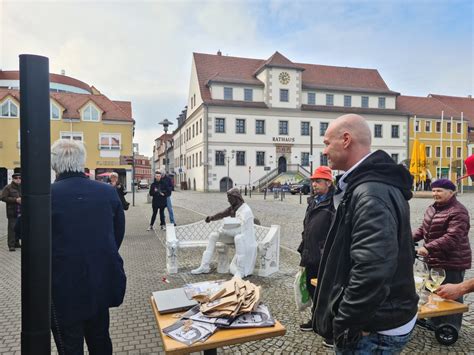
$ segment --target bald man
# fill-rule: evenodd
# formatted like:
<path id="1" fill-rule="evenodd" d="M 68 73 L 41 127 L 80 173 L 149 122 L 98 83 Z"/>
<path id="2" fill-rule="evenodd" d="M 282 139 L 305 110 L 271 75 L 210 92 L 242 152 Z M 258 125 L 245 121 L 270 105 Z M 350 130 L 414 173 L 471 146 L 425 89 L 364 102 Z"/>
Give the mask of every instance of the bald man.
<path id="1" fill-rule="evenodd" d="M 416 321 L 418 296 L 415 291 L 413 272 L 414 249 L 412 245 L 408 201 L 411 197 L 412 177 L 404 167 L 395 163 L 388 154 L 380 150 L 371 153 L 371 131 L 365 119 L 359 115 L 349 114 L 338 118 L 330 124 L 324 137 L 324 153 L 328 158 L 330 168 L 346 172 L 338 178 L 337 208 L 335 220 L 328 234 L 318 275 L 317 302 L 313 317 L 314 330 L 326 339 L 333 339 L 336 353 L 375 353 L 384 349 L 387 353 L 399 353 L 409 340 Z"/>

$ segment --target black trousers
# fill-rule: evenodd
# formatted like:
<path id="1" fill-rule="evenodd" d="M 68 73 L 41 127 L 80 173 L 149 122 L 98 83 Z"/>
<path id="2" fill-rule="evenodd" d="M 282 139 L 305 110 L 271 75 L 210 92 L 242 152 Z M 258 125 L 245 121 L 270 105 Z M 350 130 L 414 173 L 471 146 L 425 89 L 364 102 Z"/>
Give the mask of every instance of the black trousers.
<path id="1" fill-rule="evenodd" d="M 153 212 L 152 217 L 150 222 L 150 226 L 153 226 L 155 222 L 158 210 L 159 210 L 160 220 L 160 225 L 163 226 L 166 224 L 165 221 L 165 216 L 164 211 L 166 207 L 166 205 L 162 207 L 154 206 L 152 206 L 153 210 Z"/>
<path id="2" fill-rule="evenodd" d="M 14 248 L 16 243 L 17 243 L 15 229 L 16 221 L 17 223 L 17 218 L 8 218 L 7 232 L 8 234 L 7 241 L 9 249 L 10 248 Z"/>
<path id="3" fill-rule="evenodd" d="M 85 339 L 88 349 L 90 355 L 112 355 L 112 344 L 109 332 L 109 310 L 108 308 L 99 312 L 92 318 L 69 325 L 65 326 L 58 323 L 54 310 L 52 312 L 51 327 L 58 352 L 61 355 L 84 355 L 84 341 Z"/>

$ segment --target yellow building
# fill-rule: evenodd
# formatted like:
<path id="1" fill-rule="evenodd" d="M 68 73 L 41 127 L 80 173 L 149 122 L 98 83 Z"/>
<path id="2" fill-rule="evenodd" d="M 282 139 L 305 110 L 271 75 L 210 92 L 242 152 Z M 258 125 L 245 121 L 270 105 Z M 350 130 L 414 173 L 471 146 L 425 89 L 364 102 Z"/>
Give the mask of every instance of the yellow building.
<path id="1" fill-rule="evenodd" d="M 429 179 L 438 178 L 448 178 L 452 181 L 456 181 L 457 178 L 461 176 L 461 168 L 468 155 L 468 128 L 469 122 L 465 119 L 461 121 L 461 115 L 458 111 L 438 100 L 431 97 L 400 96 L 397 100 L 397 109 L 411 113 L 410 114 L 408 135 L 409 149 L 409 156 L 411 156 L 414 139 L 426 145 L 427 169 L 427 174 Z M 463 184 L 468 185 L 468 179 L 465 179 Z"/>
<path id="2" fill-rule="evenodd" d="M 116 171 L 127 188 L 131 189 L 131 166 L 121 164 L 120 156 L 132 156 L 132 146 L 134 123 L 132 116 L 131 103 L 124 101 L 112 101 L 94 88 L 78 80 L 62 75 L 50 74 L 51 124 L 51 143 L 60 138 L 79 140 L 85 143 L 87 150 L 86 170 L 91 179 L 100 178 L 101 174 L 111 171 Z M 0 71 L 0 188 L 9 183 L 13 172 L 20 171 L 20 114 L 19 71 Z"/>

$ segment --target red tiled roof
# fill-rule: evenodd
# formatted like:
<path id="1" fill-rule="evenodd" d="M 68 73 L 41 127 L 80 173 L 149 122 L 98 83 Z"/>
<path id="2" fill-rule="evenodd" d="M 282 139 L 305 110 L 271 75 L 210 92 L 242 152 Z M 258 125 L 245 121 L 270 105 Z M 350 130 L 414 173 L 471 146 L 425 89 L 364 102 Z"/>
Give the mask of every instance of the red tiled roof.
<path id="1" fill-rule="evenodd" d="M 54 74 L 50 73 L 50 82 L 51 82 L 78 87 L 91 93 L 91 87 L 87 84 L 79 80 L 64 75 Z M 0 70 L 0 80 L 19 80 L 19 71 L 4 71 Z"/>
<path id="2" fill-rule="evenodd" d="M 79 110 L 90 101 L 92 101 L 103 111 L 102 120 L 132 122 L 134 121 L 131 115 L 131 105 L 130 101 L 126 106 L 127 102 L 119 101 L 120 105 L 115 103 L 103 95 L 80 94 L 72 93 L 62 93 L 50 92 L 50 97 L 57 101 L 60 105 L 64 107 L 63 118 L 74 119 L 80 119 L 80 115 Z M 0 100 L 3 100 L 7 95 L 11 95 L 20 102 L 20 91 L 13 89 L 6 89 L 0 88 Z M 129 105 L 129 109 L 125 108 Z"/>
<path id="3" fill-rule="evenodd" d="M 429 97 L 432 97 L 438 100 L 451 107 L 457 111 L 463 113 L 463 117 L 469 120 L 472 125 L 474 125 L 474 98 L 470 97 L 459 97 L 442 95 L 434 94 L 430 94 Z"/>
<path id="4" fill-rule="evenodd" d="M 392 94 L 399 94 L 389 89 L 377 70 L 373 69 L 367 69 L 307 64 L 294 63 L 290 61 L 277 51 L 270 59 L 266 60 L 217 55 L 198 53 L 193 53 L 202 98 L 205 103 L 212 99 L 209 88 L 207 84 L 218 79 L 224 79 L 231 83 L 252 84 L 259 85 L 263 84 L 254 76 L 257 71 L 265 65 L 287 67 L 304 70 L 302 73 L 303 88 L 351 91 L 357 91 Z"/>
<path id="5" fill-rule="evenodd" d="M 258 75 L 265 67 L 276 67 L 294 69 L 299 70 L 303 70 L 305 69 L 300 66 L 299 66 L 292 62 L 287 58 L 277 51 L 267 60 L 255 71 L 254 75 Z"/>
<path id="6" fill-rule="evenodd" d="M 435 118 L 440 118 L 443 110 L 444 112 L 444 117 L 451 117 L 460 118 L 460 113 L 456 110 L 440 101 L 434 98 L 428 97 L 422 97 L 408 96 L 402 95 L 397 97 L 397 108 L 398 110 L 410 112 L 412 115 L 416 115 L 420 117 Z"/>

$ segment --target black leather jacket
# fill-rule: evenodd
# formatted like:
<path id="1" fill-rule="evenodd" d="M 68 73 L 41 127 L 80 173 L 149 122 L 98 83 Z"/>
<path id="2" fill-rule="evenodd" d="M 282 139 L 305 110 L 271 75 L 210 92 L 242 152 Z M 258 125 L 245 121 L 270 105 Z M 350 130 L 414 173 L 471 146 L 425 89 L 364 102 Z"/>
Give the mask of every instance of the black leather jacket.
<path id="1" fill-rule="evenodd" d="M 407 323 L 416 315 L 418 297 L 415 291 L 413 272 L 413 262 L 414 258 L 411 235 L 409 206 L 407 201 L 411 196 L 411 177 L 405 168 L 396 164 L 385 152 L 377 151 L 370 156 L 347 177 L 348 187 L 338 207 L 334 221 L 327 238 L 318 276 L 317 302 L 313 319 L 313 326 L 316 332 L 326 338 L 332 338 L 339 348 L 349 348 L 359 340 L 362 331 L 381 331 L 395 328 Z"/>

